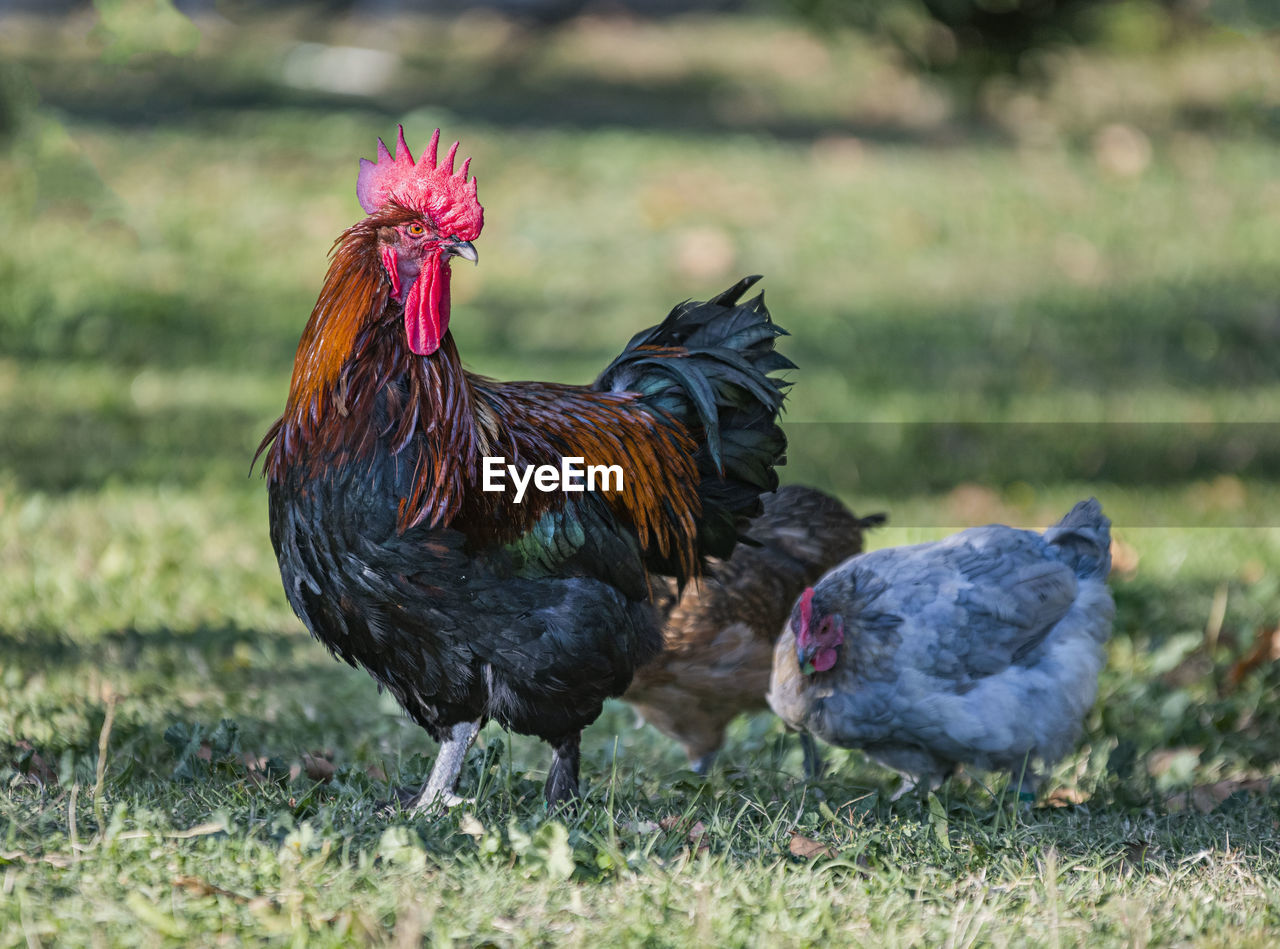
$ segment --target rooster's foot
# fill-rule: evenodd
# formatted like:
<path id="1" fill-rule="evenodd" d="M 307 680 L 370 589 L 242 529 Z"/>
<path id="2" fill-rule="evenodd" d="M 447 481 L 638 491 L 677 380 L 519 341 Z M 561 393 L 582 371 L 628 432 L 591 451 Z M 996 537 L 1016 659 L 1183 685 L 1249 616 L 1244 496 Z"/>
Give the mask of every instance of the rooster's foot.
<path id="1" fill-rule="evenodd" d="M 419 815 L 437 815 L 450 808 L 464 803 L 475 804 L 474 799 L 462 798 L 453 793 L 466 755 L 479 730 L 481 722 L 477 720 L 472 722 L 461 722 L 451 727 L 446 738 L 442 743 L 430 775 L 424 786 L 418 792 L 408 792 L 399 789 L 395 791 L 398 808 Z"/>
<path id="2" fill-rule="evenodd" d="M 424 793 L 419 793 L 405 805 L 406 809 L 417 816 L 440 816 L 448 810 L 461 805 L 476 805 L 476 799 L 461 797 L 451 792 L 446 792 L 427 799 L 424 788 Z"/>

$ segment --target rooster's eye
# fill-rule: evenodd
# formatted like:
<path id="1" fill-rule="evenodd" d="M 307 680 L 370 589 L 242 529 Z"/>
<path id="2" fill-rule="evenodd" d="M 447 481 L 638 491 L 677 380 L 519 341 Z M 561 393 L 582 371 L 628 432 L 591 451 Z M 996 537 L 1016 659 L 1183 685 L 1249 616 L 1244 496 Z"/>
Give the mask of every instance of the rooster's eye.
<path id="1" fill-rule="evenodd" d="M 426 228 L 420 223 L 415 222 L 409 224 L 407 228 L 407 232 L 410 236 L 419 237 L 426 233 Z"/>

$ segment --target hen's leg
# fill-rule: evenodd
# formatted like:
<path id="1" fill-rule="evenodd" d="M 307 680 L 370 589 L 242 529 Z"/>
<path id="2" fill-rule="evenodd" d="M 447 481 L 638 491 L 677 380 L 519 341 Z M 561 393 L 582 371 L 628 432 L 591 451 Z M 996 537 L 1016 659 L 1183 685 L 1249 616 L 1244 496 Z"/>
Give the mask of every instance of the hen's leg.
<path id="1" fill-rule="evenodd" d="M 699 776 L 706 777 L 710 772 L 719 751 L 713 750 L 691 761 L 690 767 L 693 772 Z"/>
<path id="2" fill-rule="evenodd" d="M 545 795 L 548 806 L 552 809 L 559 805 L 569 803 L 577 799 L 579 795 L 580 731 L 553 744 L 554 752 L 553 758 L 545 786 Z"/>
<path id="3" fill-rule="evenodd" d="M 806 778 L 810 780 L 817 780 L 823 775 L 824 763 L 815 741 L 811 734 L 807 732 L 800 732 L 800 739 L 803 755 L 803 766 Z"/>
<path id="4" fill-rule="evenodd" d="M 901 776 L 902 782 L 897 790 L 893 793 L 888 800 L 894 803 L 917 788 L 917 780 L 912 776 L 903 773 Z"/>
<path id="5" fill-rule="evenodd" d="M 927 803 L 930 793 L 937 791 L 942 785 L 949 775 L 948 771 L 942 771 L 920 775 L 913 775 L 901 772 L 902 783 L 890 798 L 890 802 L 895 802 L 914 790 L 922 804 Z"/>
<path id="6" fill-rule="evenodd" d="M 1017 790 L 1017 798 L 1020 803 L 1032 803 L 1036 799 L 1041 779 L 1039 775 L 1028 767 L 1024 770 L 1020 769 L 1011 774 L 1011 786 Z"/>
<path id="7" fill-rule="evenodd" d="M 472 722 L 462 722 L 452 727 L 448 736 L 442 743 L 428 779 L 422 789 L 409 803 L 409 810 L 419 812 L 455 806 L 468 800 L 456 796 L 453 792 L 458 780 L 459 774 L 467 753 L 478 733 L 481 723 L 478 719 Z"/>

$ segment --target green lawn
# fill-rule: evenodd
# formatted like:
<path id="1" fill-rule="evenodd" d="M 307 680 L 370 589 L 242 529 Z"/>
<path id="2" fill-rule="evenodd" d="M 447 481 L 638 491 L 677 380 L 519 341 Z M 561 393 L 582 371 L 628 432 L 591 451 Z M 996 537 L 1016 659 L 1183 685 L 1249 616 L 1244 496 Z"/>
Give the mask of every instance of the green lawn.
<path id="1" fill-rule="evenodd" d="M 198 48 L 182 55 L 139 52 L 131 63 L 86 21 L 0 23 L 0 491 L 0 945 L 418 944 L 721 945 L 1272 945 L 1280 922 L 1279 791 L 1280 670 L 1258 635 L 1280 621 L 1280 169 L 1280 59 L 1274 41 L 1222 33 L 1159 52 L 1108 47 L 1056 56 L 1044 87 L 992 84 L 979 117 L 960 117 L 944 93 L 857 35 L 817 39 L 784 20 L 700 17 L 649 25 L 588 18 L 539 35 L 487 14 L 374 27 L 291 15 L 243 24 L 204 22 Z M 362 673 L 332 661 L 296 622 L 283 598 L 266 531 L 265 489 L 248 468 L 256 443 L 284 402 L 293 352 L 337 233 L 357 218 L 355 163 L 401 121 L 415 144 L 439 124 L 472 155 L 487 216 L 479 267 L 456 269 L 452 328 L 470 366 L 491 375 L 583 381 L 671 306 L 758 271 L 795 362 L 786 478 L 836 489 L 856 510 L 891 512 L 873 546 L 916 541 L 991 519 L 1041 527 L 1091 492 L 1101 498 L 1125 546 L 1111 659 L 1079 753 L 1061 764 L 1041 805 L 1020 812 L 972 774 L 928 803 L 886 801 L 895 779 L 853 753 L 833 752 L 825 779 L 802 781 L 799 748 L 768 715 L 737 722 L 717 773 L 695 779 L 677 748 L 615 704 L 585 737 L 582 816 L 548 822 L 539 804 L 545 748 L 490 726 L 463 775 L 476 807 L 433 821 L 378 816 L 391 785 L 423 780 L 434 747 Z M 361 96 L 325 90 L 317 45 L 379 46 L 395 65 Z M 793 831 L 832 848 L 812 861 L 791 854 Z"/>

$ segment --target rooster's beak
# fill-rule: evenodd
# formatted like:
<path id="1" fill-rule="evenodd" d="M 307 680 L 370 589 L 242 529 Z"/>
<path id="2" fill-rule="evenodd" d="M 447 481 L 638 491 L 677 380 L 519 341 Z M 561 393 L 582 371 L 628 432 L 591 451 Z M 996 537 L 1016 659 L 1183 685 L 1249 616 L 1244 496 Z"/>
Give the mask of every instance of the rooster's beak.
<path id="1" fill-rule="evenodd" d="M 448 244 L 444 247 L 444 252 L 446 256 L 457 256 L 474 263 L 478 263 L 478 254 L 473 244 L 469 241 L 459 241 L 459 242 Z"/>

